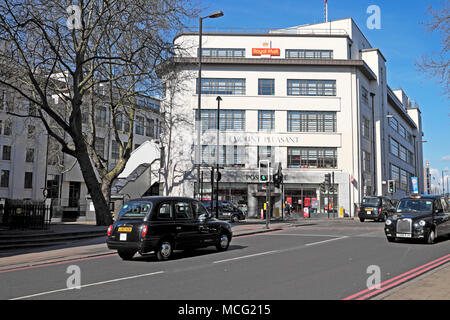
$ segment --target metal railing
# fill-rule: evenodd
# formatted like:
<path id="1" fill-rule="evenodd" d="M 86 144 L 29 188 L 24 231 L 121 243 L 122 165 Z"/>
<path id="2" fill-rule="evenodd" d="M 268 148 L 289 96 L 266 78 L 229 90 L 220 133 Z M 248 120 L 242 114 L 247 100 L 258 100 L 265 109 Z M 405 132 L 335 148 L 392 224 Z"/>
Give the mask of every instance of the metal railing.
<path id="1" fill-rule="evenodd" d="M 16 200 L 6 199 L 6 202 L 0 204 L 0 224 L 10 229 L 46 229 L 49 225 L 52 213 L 52 206 L 47 205 L 43 202 L 30 201 L 24 200 Z"/>
<path id="2" fill-rule="evenodd" d="M 206 28 L 203 28 L 202 33 L 219 33 L 242 34 L 282 34 L 313 35 L 349 35 L 345 29 L 325 28 L 314 28 L 306 29 L 294 27 L 288 28 L 255 28 L 233 27 L 210 27 Z M 180 32 L 189 32 L 198 33 L 200 28 L 196 27 L 186 27 Z"/>

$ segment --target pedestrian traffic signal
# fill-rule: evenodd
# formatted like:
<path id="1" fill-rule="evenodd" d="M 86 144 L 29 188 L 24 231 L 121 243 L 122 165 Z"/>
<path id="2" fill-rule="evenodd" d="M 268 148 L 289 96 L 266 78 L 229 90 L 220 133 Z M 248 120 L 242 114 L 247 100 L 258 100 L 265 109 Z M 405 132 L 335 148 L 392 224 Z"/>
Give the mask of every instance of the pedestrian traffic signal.
<path id="1" fill-rule="evenodd" d="M 216 172 L 215 179 L 217 182 L 221 181 L 221 176 L 222 176 L 220 171 L 217 170 Z"/>
<path id="2" fill-rule="evenodd" d="M 270 161 L 268 160 L 260 160 L 259 163 L 259 182 L 265 182 L 263 183 L 270 182 Z"/>

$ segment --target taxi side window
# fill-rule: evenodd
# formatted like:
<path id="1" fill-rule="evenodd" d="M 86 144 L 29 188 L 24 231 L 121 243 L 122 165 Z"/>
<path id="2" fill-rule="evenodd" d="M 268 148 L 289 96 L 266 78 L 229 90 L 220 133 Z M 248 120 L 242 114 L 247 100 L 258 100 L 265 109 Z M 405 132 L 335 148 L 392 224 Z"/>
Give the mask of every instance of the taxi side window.
<path id="1" fill-rule="evenodd" d="M 192 219 L 193 217 L 191 207 L 189 202 L 175 202 L 175 213 L 176 219 L 186 220 L 188 219 Z"/>
<path id="2" fill-rule="evenodd" d="M 441 198 L 441 204 L 444 210 L 444 212 L 448 213 L 450 212 L 450 208 L 448 202 L 443 198 Z"/>
<path id="3" fill-rule="evenodd" d="M 157 214 L 158 221 L 159 220 L 169 220 L 173 219 L 173 212 L 172 207 L 170 202 L 168 202 L 160 204 Z"/>
<path id="4" fill-rule="evenodd" d="M 434 201 L 434 210 L 438 210 L 442 212 L 442 208 L 443 210 L 440 199 L 438 199 Z"/>
<path id="5" fill-rule="evenodd" d="M 194 217 L 196 218 L 200 217 L 200 216 L 208 213 L 208 212 L 205 207 L 201 203 L 197 201 L 193 201 L 192 204 L 193 205 Z"/>

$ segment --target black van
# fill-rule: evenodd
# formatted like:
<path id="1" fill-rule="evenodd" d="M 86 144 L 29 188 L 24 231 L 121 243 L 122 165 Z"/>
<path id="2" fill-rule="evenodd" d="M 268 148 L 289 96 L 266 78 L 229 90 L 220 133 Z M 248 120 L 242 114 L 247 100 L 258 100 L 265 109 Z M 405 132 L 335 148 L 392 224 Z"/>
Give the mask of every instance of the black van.
<path id="1" fill-rule="evenodd" d="M 386 221 L 389 216 L 393 215 L 395 211 L 395 207 L 391 201 L 388 197 L 380 196 L 376 197 L 364 197 L 361 204 L 358 209 L 358 216 L 361 222 L 363 222 L 367 219 L 378 221 Z"/>
<path id="2" fill-rule="evenodd" d="M 179 197 L 146 197 L 128 201 L 123 207 L 116 222 L 107 229 L 107 245 L 109 249 L 117 250 L 120 257 L 124 260 L 130 260 L 137 252 L 142 254 L 154 251 L 159 261 L 169 259 L 175 249 L 188 249 L 211 246 L 216 246 L 217 250 L 222 251 L 227 250 L 232 238 L 232 231 L 229 223 L 215 219 L 206 209 L 201 202 L 191 198 Z"/>

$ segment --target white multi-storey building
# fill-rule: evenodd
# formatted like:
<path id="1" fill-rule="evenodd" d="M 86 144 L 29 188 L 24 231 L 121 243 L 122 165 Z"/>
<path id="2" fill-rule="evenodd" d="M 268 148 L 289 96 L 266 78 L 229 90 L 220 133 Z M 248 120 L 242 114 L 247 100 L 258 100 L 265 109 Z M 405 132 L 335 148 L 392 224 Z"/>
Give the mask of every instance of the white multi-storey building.
<path id="1" fill-rule="evenodd" d="M 398 183 L 394 199 L 410 193 L 411 177 L 419 176 L 419 186 L 423 186 L 422 139 L 421 113 L 417 105 L 412 103 L 403 90 L 392 90 L 387 83 L 386 59 L 379 49 L 372 46 L 351 18 L 323 23 L 275 30 L 265 33 L 203 33 L 202 49 L 201 112 L 201 158 L 205 180 L 200 194 L 207 196 L 211 189 L 207 166 L 216 164 L 216 119 L 218 104 L 217 97 L 221 96 L 220 107 L 219 164 L 224 167 L 220 184 L 220 199 L 248 204 L 248 216 L 258 216 L 265 201 L 266 192 L 263 184 L 258 183 L 258 164 L 260 159 L 270 159 L 273 167 L 281 163 L 284 176 L 284 190 L 275 189 L 271 195 L 276 208 L 281 208 L 281 203 L 287 200 L 300 212 L 306 206 L 319 213 L 330 204 L 336 209 L 341 207 L 349 217 L 355 215 L 355 207 L 365 195 L 387 195 L 387 180 L 394 180 Z M 176 90 L 174 95 L 166 93 L 162 103 L 175 106 L 173 110 L 187 120 L 173 128 L 171 132 L 172 164 L 189 175 L 173 175 L 165 183 L 171 183 L 170 195 L 194 196 L 197 178 L 195 151 L 197 140 L 195 121 L 198 108 L 198 32 L 185 32 L 176 36 L 173 43 L 182 48 L 174 59 L 183 74 L 183 90 Z M 326 173 L 334 173 L 335 197 L 329 198 L 319 189 Z"/>

